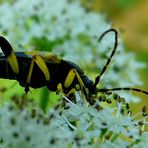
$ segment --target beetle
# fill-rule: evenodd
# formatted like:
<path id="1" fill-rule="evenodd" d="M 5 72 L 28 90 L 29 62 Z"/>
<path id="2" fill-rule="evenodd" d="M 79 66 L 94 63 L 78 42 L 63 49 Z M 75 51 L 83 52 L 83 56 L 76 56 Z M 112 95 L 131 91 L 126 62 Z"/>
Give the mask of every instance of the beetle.
<path id="1" fill-rule="evenodd" d="M 39 88 L 45 86 L 47 86 L 50 91 L 53 91 L 58 93 L 62 93 L 64 94 L 70 99 L 75 96 L 74 95 L 75 91 L 77 91 L 81 90 L 81 91 L 84 95 L 87 101 L 92 105 L 95 103 L 91 100 L 92 96 L 96 96 L 98 92 L 102 92 L 105 93 L 114 91 L 123 90 L 129 91 L 130 90 L 144 93 L 144 94 L 148 95 L 148 92 L 137 88 L 123 87 L 125 88 L 114 88 L 110 89 L 102 88 L 101 89 L 97 88 L 98 83 L 99 85 L 100 79 L 105 72 L 111 61 L 111 60 L 115 53 L 117 49 L 118 43 L 118 33 L 115 29 L 111 28 L 107 30 L 100 36 L 99 41 L 103 40 L 102 39 L 107 33 L 112 32 L 115 34 L 115 42 L 111 54 L 103 68 L 100 74 L 96 77 L 94 82 L 87 77 L 84 73 L 83 71 L 78 65 L 71 61 L 65 60 L 51 53 L 47 53 L 41 52 L 39 53 L 34 51 L 26 52 L 15 52 L 10 44 L 7 40 L 7 39 L 2 36 L 0 36 L 0 46 L 3 52 L 3 53 L 0 54 L 0 67 L 2 70 L 0 73 L 0 78 L 17 80 L 19 82 L 20 86 L 24 87 L 25 93 L 28 93 L 29 89 L 29 87 L 35 88 Z"/>

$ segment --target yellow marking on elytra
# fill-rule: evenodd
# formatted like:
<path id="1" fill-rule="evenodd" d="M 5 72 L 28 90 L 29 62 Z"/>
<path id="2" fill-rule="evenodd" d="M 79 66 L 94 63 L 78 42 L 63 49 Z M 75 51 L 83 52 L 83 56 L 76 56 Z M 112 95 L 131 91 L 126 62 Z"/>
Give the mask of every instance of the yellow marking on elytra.
<path id="1" fill-rule="evenodd" d="M 19 74 L 19 67 L 17 59 L 15 54 L 12 50 L 10 54 L 7 58 L 7 62 L 8 61 L 11 67 L 14 72 L 14 73 Z"/>
<path id="2" fill-rule="evenodd" d="M 62 58 L 53 54 L 45 54 L 44 56 L 44 60 L 47 62 L 57 64 L 61 63 Z"/>
<path id="3" fill-rule="evenodd" d="M 76 75 L 74 71 L 74 69 L 71 69 L 68 74 L 64 83 L 64 87 L 67 88 L 71 85 Z"/>
<path id="4" fill-rule="evenodd" d="M 47 81 L 51 80 L 50 79 L 50 76 L 48 68 L 42 57 L 38 55 L 36 55 L 32 57 L 33 59 L 42 71 L 43 72 L 45 76 Z"/>
<path id="5" fill-rule="evenodd" d="M 62 58 L 61 57 L 56 55 L 49 52 L 45 52 L 31 51 L 25 51 L 24 53 L 27 55 L 33 56 L 36 55 L 41 56 L 43 60 L 47 63 L 47 62 L 51 63 L 58 64 L 61 62 Z"/>

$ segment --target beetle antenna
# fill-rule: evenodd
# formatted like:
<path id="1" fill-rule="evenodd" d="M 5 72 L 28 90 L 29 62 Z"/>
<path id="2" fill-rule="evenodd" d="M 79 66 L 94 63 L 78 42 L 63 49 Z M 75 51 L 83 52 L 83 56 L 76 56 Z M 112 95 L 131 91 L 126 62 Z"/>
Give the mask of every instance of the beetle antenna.
<path id="1" fill-rule="evenodd" d="M 119 91 L 123 90 L 128 91 L 134 91 L 143 93 L 147 95 L 148 95 L 148 92 L 137 88 L 124 87 L 122 88 L 118 87 L 120 88 L 116 88 L 106 89 L 107 88 L 103 89 L 97 89 L 98 92 L 106 92 Z"/>
<path id="2" fill-rule="evenodd" d="M 114 29 L 112 28 L 108 30 L 103 33 L 100 37 L 98 41 L 100 42 L 105 35 L 109 32 L 114 32 L 115 34 L 115 41 L 113 49 L 111 54 L 103 68 L 101 72 L 95 79 L 94 87 L 98 86 L 97 85 L 100 81 L 101 76 L 104 74 L 110 63 L 112 59 L 112 58 L 114 55 L 116 51 L 118 44 L 118 32 Z"/>

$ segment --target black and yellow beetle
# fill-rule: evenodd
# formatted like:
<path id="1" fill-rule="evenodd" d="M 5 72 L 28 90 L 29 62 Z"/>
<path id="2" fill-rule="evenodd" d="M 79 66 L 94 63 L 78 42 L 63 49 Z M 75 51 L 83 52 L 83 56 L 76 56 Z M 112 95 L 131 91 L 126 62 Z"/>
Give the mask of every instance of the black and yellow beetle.
<path id="1" fill-rule="evenodd" d="M 0 46 L 3 52 L 3 53 L 0 54 L 0 66 L 1 70 L 0 74 L 0 78 L 10 79 L 14 79 L 17 80 L 22 87 L 25 87 L 25 90 L 26 94 L 29 90 L 29 87 L 35 88 L 39 88 L 45 86 L 47 86 L 50 91 L 59 92 L 64 93 L 67 97 L 71 98 L 70 97 L 74 96 L 75 91 L 81 90 L 85 96 L 87 101 L 91 104 L 93 104 L 93 102 L 91 102 L 91 97 L 95 95 L 99 92 L 107 92 L 119 90 L 131 90 L 141 92 L 147 94 L 148 94 L 148 92 L 135 88 L 128 88 L 130 87 L 124 88 L 102 89 L 98 89 L 97 86 L 99 84 L 101 76 L 103 75 L 107 68 L 112 58 L 116 51 L 118 44 L 118 35 L 116 30 L 111 28 L 103 33 L 99 39 L 99 41 L 109 32 L 114 32 L 115 34 L 115 42 L 111 55 L 108 59 L 100 74 L 96 77 L 95 82 L 94 82 L 87 77 L 78 65 L 70 61 L 67 61 L 61 58 L 60 58 L 53 54 L 49 53 L 42 53 L 38 54 L 38 53 L 33 51 L 29 52 L 14 52 L 10 44 L 4 37 L 0 36 Z"/>

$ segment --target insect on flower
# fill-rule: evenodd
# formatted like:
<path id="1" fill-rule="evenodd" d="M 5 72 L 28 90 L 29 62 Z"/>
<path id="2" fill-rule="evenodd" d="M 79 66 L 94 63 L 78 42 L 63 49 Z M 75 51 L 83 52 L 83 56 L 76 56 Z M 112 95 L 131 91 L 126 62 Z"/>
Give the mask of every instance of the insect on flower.
<path id="1" fill-rule="evenodd" d="M 108 89 L 104 88 L 99 89 L 97 86 L 99 84 L 100 80 L 100 79 L 105 72 L 113 57 L 116 51 L 118 44 L 118 32 L 114 29 L 111 28 L 103 33 L 99 39 L 100 42 L 102 39 L 107 33 L 112 32 L 115 34 L 115 41 L 113 49 L 110 56 L 107 61 L 102 70 L 100 74 L 96 77 L 94 82 L 87 77 L 84 73 L 82 69 L 76 64 L 74 62 L 65 60 L 51 53 L 37 52 L 32 51 L 28 52 L 14 52 L 13 49 L 8 41 L 4 37 L 0 36 L 0 46 L 3 52 L 3 53 L 0 54 L 0 66 L 2 70 L 0 73 L 0 78 L 11 79 L 17 80 L 22 87 L 25 87 L 25 93 L 29 92 L 29 87 L 35 88 L 39 88 L 45 86 L 47 86 L 50 91 L 59 92 L 63 93 L 64 94 L 70 99 L 74 98 L 75 94 L 74 96 L 75 91 L 79 91 L 80 90 L 84 95 L 86 99 L 91 105 L 95 102 L 91 100 L 92 96 L 96 96 L 99 92 L 107 93 L 108 92 L 123 90 L 128 91 L 130 90 L 144 93 L 144 94 L 148 95 L 148 92 L 137 88 L 133 88 L 127 87 L 120 88 L 120 87 Z"/>

